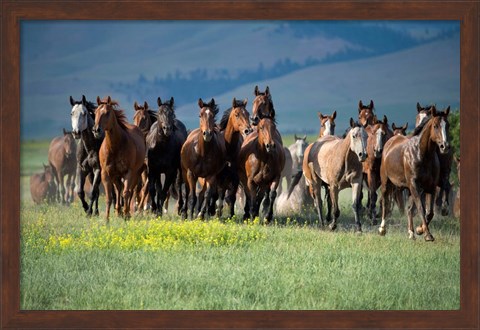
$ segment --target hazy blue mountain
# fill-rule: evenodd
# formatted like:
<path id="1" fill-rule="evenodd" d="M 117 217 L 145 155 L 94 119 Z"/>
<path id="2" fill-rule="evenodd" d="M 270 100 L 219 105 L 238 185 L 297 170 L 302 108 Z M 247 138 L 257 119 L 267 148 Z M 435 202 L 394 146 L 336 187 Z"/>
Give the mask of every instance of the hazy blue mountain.
<path id="1" fill-rule="evenodd" d="M 62 128 L 70 128 L 70 94 L 77 100 L 84 94 L 91 100 L 108 95 L 119 101 L 131 120 L 133 116 L 133 101 L 147 101 L 154 108 L 158 96 L 165 98 L 175 97 L 179 117 L 191 127 L 197 125 L 198 117 L 196 103 L 199 97 L 206 99 L 216 97 L 224 110 L 229 106 L 233 97 L 251 99 L 255 83 L 261 87 L 270 86 L 279 116 L 279 125 L 282 131 L 296 131 L 299 126 L 304 131 L 317 131 L 316 112 L 337 109 L 339 113 L 338 127 L 345 126 L 349 117 L 355 115 L 358 100 L 374 99 L 379 113 L 385 113 L 398 122 L 412 121 L 408 109 L 414 109 L 416 101 L 458 105 L 459 99 L 460 42 L 458 22 L 430 21 L 391 22 L 383 21 L 332 21 L 298 22 L 166 21 L 127 22 L 31 21 L 21 23 L 21 122 L 22 138 L 44 138 L 59 134 Z"/>

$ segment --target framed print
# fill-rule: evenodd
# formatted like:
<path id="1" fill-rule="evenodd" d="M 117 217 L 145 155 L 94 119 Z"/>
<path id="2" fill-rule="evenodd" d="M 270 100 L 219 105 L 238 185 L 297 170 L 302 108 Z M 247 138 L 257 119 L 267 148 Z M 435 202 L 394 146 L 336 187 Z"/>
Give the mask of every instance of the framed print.
<path id="1" fill-rule="evenodd" d="M 410 328 L 479 328 L 478 159 L 479 151 L 479 3 L 471 1 L 416 2 L 312 1 L 63 1 L 2 1 L 0 144 L 1 153 L 0 194 L 2 269 L 2 328 Z M 222 112 L 231 105 L 243 104 L 251 112 L 254 96 L 265 95 L 274 100 L 276 113 L 269 114 L 286 142 L 303 134 L 312 142 L 318 137 L 318 121 L 330 114 L 336 120 L 337 136 L 346 130 L 367 128 L 354 123 L 365 105 L 376 112 L 375 122 L 402 126 L 409 117 L 409 130 L 415 135 L 413 118 L 425 105 L 434 116 L 456 116 L 454 143 L 462 160 L 461 222 L 448 218 L 438 225 L 440 230 L 408 241 L 405 216 L 395 223 L 403 238 L 387 234 L 362 216 L 364 235 L 350 233 L 360 228 L 356 205 L 349 192 L 341 211 L 348 219 L 340 218 L 336 233 L 323 230 L 311 234 L 311 227 L 320 226 L 316 213 L 300 224 L 286 216 L 270 227 L 246 221 L 238 226 L 228 221 L 187 221 L 159 219 L 143 221 L 136 217 L 124 222 L 115 217 L 105 222 L 105 205 L 101 196 L 100 217 L 87 217 L 77 199 L 68 209 L 68 191 L 75 179 L 53 199 L 60 198 L 59 207 L 35 206 L 30 199 L 27 179 L 47 157 L 48 143 L 54 135 L 69 136 L 71 109 L 76 104 L 86 104 L 81 95 L 98 104 L 113 104 L 107 94 L 118 100 L 129 120 L 143 105 L 152 109 L 175 102 L 175 114 L 190 131 L 198 127 L 198 111 L 215 98 Z M 212 295 L 209 302 L 198 308 L 198 295 L 180 274 L 191 272 L 228 298 Z M 355 254 L 371 270 L 363 273 L 361 261 L 354 267 L 342 268 L 338 250 L 359 247 Z M 91 249 L 100 249 L 105 258 L 96 270 L 77 269 L 69 273 L 67 269 L 96 256 Z M 255 277 L 245 276 L 246 271 L 233 266 L 246 260 L 269 268 Z M 268 257 L 280 258 L 297 245 L 302 246 L 302 259 L 269 264 Z M 57 294 L 62 288 L 51 288 L 45 283 L 66 283 L 79 282 L 71 291 L 84 303 L 72 302 L 70 295 Z M 301 233 L 289 242 L 287 236 L 275 236 L 291 223 Z M 252 253 L 262 253 L 260 260 L 234 252 L 236 246 L 251 247 Z M 257 301 L 258 291 L 273 289 L 285 297 L 269 303 L 268 291 Z M 337 251 L 318 251 L 316 240 L 330 240 Z M 171 290 L 149 279 L 156 276 L 175 287 L 179 295 L 171 295 Z M 218 269 L 218 280 L 197 265 L 214 268 L 229 263 L 234 265 Z M 381 254 L 382 247 L 392 249 L 392 241 L 404 255 Z M 195 254 L 175 249 L 178 244 L 194 244 Z M 165 294 L 163 305 L 151 304 L 154 293 Z M 310 281 L 313 273 L 322 272 L 325 283 Z M 150 275 L 132 280 L 135 267 Z M 107 281 L 109 276 L 123 276 L 124 285 Z M 396 286 L 393 274 L 412 283 Z M 220 246 L 221 254 L 207 254 L 209 246 Z M 366 295 L 359 303 L 343 301 L 361 294 Z M 181 270 L 161 278 L 167 266 Z M 115 269 L 114 263 L 133 263 L 129 268 Z M 151 235 L 176 232 L 160 241 Z M 234 297 L 233 291 L 254 303 L 244 303 Z M 240 286 L 229 292 L 221 281 Z M 319 295 L 318 301 L 303 292 L 310 290 Z M 354 286 L 360 280 L 365 292 L 359 293 Z M 49 276 L 66 278 L 56 282 L 45 281 Z M 53 226 L 48 220 L 53 214 L 58 217 Z M 323 268 L 327 264 L 334 269 L 330 275 Z M 82 288 L 87 281 L 92 284 L 86 293 Z M 248 120 L 264 120 L 250 113 Z M 359 278 L 359 274 L 373 274 L 372 278 Z M 258 240 L 264 250 L 253 248 Z M 283 195 L 268 193 L 273 200 Z M 441 270 L 441 262 L 452 268 Z M 107 300 L 98 292 L 111 294 Z M 68 214 L 76 220 L 61 219 Z M 437 299 L 447 291 L 448 298 Z M 427 256 L 417 260 L 416 253 Z M 382 267 L 391 263 L 397 268 Z M 95 135 L 100 124 L 95 122 Z"/>

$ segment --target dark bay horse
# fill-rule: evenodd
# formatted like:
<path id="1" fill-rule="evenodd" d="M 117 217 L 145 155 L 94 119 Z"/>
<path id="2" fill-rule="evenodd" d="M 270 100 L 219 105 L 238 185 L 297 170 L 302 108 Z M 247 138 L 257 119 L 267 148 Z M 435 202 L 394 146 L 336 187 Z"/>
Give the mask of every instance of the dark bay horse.
<path id="1" fill-rule="evenodd" d="M 428 225 L 434 214 L 433 206 L 435 190 L 439 180 L 440 166 L 436 148 L 444 154 L 449 152 L 450 146 L 448 136 L 448 112 L 437 112 L 435 108 L 432 108 L 431 116 L 420 124 L 410 136 L 395 135 L 385 144 L 381 167 L 382 217 L 382 222 L 379 229 L 381 236 L 386 234 L 386 212 L 388 208 L 389 196 L 395 187 L 408 189 L 410 193 L 409 204 L 407 209 L 409 238 L 414 239 L 413 220 L 415 205 L 422 220 L 422 225 L 416 228 L 417 235 L 424 234 L 425 241 L 433 241 L 434 239 L 429 230 Z"/>
<path id="2" fill-rule="evenodd" d="M 257 122 L 257 130 L 247 136 L 243 143 L 238 156 L 238 171 L 240 180 L 246 196 L 244 219 L 253 219 L 259 215 L 260 202 L 265 198 L 263 205 L 263 211 L 267 224 L 273 219 L 273 208 L 282 171 L 285 164 L 285 154 L 283 150 L 283 143 L 277 136 L 278 132 L 274 121 L 268 117 L 264 117 Z"/>
<path id="3" fill-rule="evenodd" d="M 105 137 L 103 141 L 99 152 L 102 180 L 106 195 L 106 218 L 108 222 L 110 212 L 110 208 L 112 201 L 112 193 L 115 188 L 117 198 L 115 208 L 118 215 L 122 214 L 120 200 L 120 196 L 123 196 L 124 204 L 123 215 L 126 219 L 130 217 L 130 204 L 133 194 L 133 190 L 139 180 L 144 167 L 144 162 L 146 151 L 145 140 L 142 132 L 138 127 L 128 123 L 125 115 L 123 111 L 118 109 L 118 103 L 109 96 L 102 100 L 97 96 L 97 102 L 98 106 L 95 112 L 95 124 L 93 128 L 94 135 L 98 137 L 104 133 Z"/>
<path id="4" fill-rule="evenodd" d="M 363 163 L 364 181 L 368 190 L 368 196 L 367 209 L 372 225 L 377 225 L 376 214 L 377 191 L 380 186 L 380 170 L 381 158 L 384 146 L 387 140 L 393 136 L 393 132 L 389 130 L 387 117 L 385 115 L 383 121 L 378 121 L 375 115 L 372 121 L 372 123 L 365 128 L 368 136 L 367 141 L 367 158 Z"/>
<path id="5" fill-rule="evenodd" d="M 231 219 L 234 215 L 236 196 L 239 184 L 237 158 L 242 144 L 247 135 L 253 132 L 249 119 L 249 114 L 246 108 L 248 101 L 247 99 L 241 100 L 234 98 L 232 102 L 232 107 L 225 111 L 220 121 L 220 131 L 224 138 L 226 150 L 226 158 L 227 164 L 217 176 L 217 191 L 219 199 L 217 205 L 216 214 L 218 218 L 222 216 L 224 200 L 226 201 L 229 207 L 229 214 Z M 216 197 L 211 200 L 215 201 Z"/>
<path id="6" fill-rule="evenodd" d="M 200 127 L 192 131 L 183 145 L 181 151 L 181 163 L 183 179 L 185 183 L 186 201 L 189 202 L 184 205 L 182 212 L 183 219 L 187 219 L 187 208 L 190 212 L 190 217 L 193 218 L 195 205 L 197 201 L 196 188 L 198 178 L 204 178 L 206 187 L 203 205 L 200 206 L 200 212 L 199 216 L 202 220 L 206 213 L 211 194 L 216 190 L 216 177 L 226 164 L 226 150 L 224 137 L 219 131 L 215 123 L 215 116 L 220 112 L 213 97 L 209 103 L 204 103 L 202 99 L 199 99 L 198 103 L 200 110 Z"/>
<path id="7" fill-rule="evenodd" d="M 73 136 L 72 132 L 68 132 L 63 128 L 63 135 L 56 137 L 51 141 L 48 152 L 48 158 L 49 164 L 52 168 L 57 187 L 57 197 L 60 202 L 64 204 L 73 201 L 74 195 L 74 189 L 76 170 L 76 153 L 77 145 Z M 65 176 L 67 177 L 65 182 Z"/>
<path id="8" fill-rule="evenodd" d="M 36 204 L 40 204 L 44 202 L 50 203 L 55 201 L 56 195 L 56 187 L 52 167 L 49 165 L 43 165 L 44 169 L 43 172 L 33 174 L 30 178 L 30 190 L 32 199 Z"/>
<path id="9" fill-rule="evenodd" d="M 319 138 L 324 136 L 327 135 L 334 135 L 335 129 L 335 125 L 336 111 L 334 111 L 331 116 L 327 115 L 324 115 L 320 112 L 317 113 L 318 117 L 320 121 L 320 130 L 318 136 Z"/>
<path id="10" fill-rule="evenodd" d="M 152 211 L 162 215 L 163 206 L 170 188 L 175 183 L 177 187 L 177 192 L 181 190 L 180 155 L 181 148 L 187 137 L 187 132 L 184 125 L 175 125 L 181 121 L 176 120 L 174 109 L 174 99 L 173 97 L 168 101 L 163 103 L 159 97 L 158 100 L 159 108 L 157 114 L 157 118 L 151 127 L 146 139 L 147 149 L 148 183 L 149 194 L 151 197 Z M 178 193 L 178 206 L 183 207 L 182 193 Z M 166 176 L 162 187 L 161 174 Z"/>
<path id="11" fill-rule="evenodd" d="M 252 111 L 251 118 L 252 125 L 256 126 L 261 119 L 267 117 L 273 120 L 275 119 L 275 111 L 274 107 L 269 88 L 267 85 L 265 92 L 260 92 L 258 86 L 255 86 L 254 93 L 255 97 L 252 104 Z"/>
<path id="12" fill-rule="evenodd" d="M 81 101 L 75 101 L 70 95 L 70 102 L 72 106 L 71 113 L 71 122 L 73 135 L 80 140 L 78 145 L 76 157 L 77 161 L 76 173 L 77 183 L 75 190 L 82 204 L 84 211 L 89 215 L 99 215 L 98 207 L 99 189 L 101 181 L 101 170 L 99 158 L 99 150 L 105 136 L 101 135 L 99 138 L 95 138 L 93 132 L 93 127 L 95 123 L 95 110 L 96 106 L 91 102 L 87 101 L 83 94 Z M 92 187 L 90 197 L 90 205 L 85 201 L 85 185 L 87 177 Z"/>
<path id="13" fill-rule="evenodd" d="M 449 204 L 449 198 L 451 189 L 450 176 L 451 171 L 452 167 L 453 157 L 453 149 L 450 149 L 447 153 L 443 154 L 437 149 L 437 155 L 439 159 L 440 165 L 440 169 L 439 180 L 435 200 L 437 209 L 440 210 L 443 216 L 448 216 L 450 207 Z M 422 107 L 417 101 L 417 106 L 416 127 L 420 125 L 423 121 L 428 119 L 431 115 L 432 111 L 436 109 L 435 105 L 431 105 L 427 107 Z M 442 111 L 450 112 L 450 105 L 448 108 Z"/>
<path id="14" fill-rule="evenodd" d="M 323 226 L 324 222 L 322 212 L 321 187 L 325 185 L 329 185 L 330 199 L 332 204 L 334 216 L 332 221 L 329 225 L 331 230 L 335 230 L 337 220 L 340 214 L 338 203 L 338 197 L 339 191 L 352 186 L 352 206 L 355 218 L 356 230 L 361 232 L 361 225 L 359 213 L 360 209 L 360 196 L 363 177 L 363 169 L 362 162 L 367 158 L 367 134 L 363 125 L 356 124 L 352 118 L 350 120 L 350 129 L 347 133 L 345 138 L 340 138 L 336 136 L 325 136 L 319 139 L 315 142 L 307 147 L 305 154 L 302 168 L 306 181 L 310 188 L 310 192 L 316 206 L 320 222 Z M 327 221 L 331 218 L 330 209 L 327 214 Z"/>

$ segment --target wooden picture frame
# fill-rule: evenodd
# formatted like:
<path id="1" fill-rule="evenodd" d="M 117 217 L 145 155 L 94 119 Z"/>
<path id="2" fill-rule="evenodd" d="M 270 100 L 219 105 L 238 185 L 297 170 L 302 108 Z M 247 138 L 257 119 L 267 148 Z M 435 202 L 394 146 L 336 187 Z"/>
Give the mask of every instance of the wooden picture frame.
<path id="1" fill-rule="evenodd" d="M 479 139 L 479 76 L 479 31 L 480 3 L 476 1 L 404 1 L 367 2 L 351 1 L 211 1 L 205 2 L 193 1 L 26 1 L 3 0 L 1 6 L 1 69 L 0 144 L 1 164 L 0 181 L 1 247 L 2 261 L 1 328 L 197 328 L 338 328 L 479 328 L 479 263 Z M 459 20 L 461 28 L 461 122 L 462 176 L 468 180 L 462 180 L 461 269 L 460 309 L 451 311 L 24 311 L 20 310 L 20 133 L 20 21 L 40 19 L 45 20 L 205 20 L 275 20 L 279 19 L 296 20 L 336 20 L 343 19 L 364 20 Z"/>

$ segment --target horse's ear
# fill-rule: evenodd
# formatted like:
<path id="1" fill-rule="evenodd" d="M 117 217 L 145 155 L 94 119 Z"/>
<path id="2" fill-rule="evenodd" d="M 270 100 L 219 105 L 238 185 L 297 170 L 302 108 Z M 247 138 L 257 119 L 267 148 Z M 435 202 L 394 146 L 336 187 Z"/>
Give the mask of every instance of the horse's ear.
<path id="1" fill-rule="evenodd" d="M 158 106 L 161 106 L 162 102 L 160 96 L 159 98 L 158 96 L 157 101 Z"/>
<path id="2" fill-rule="evenodd" d="M 144 105 L 144 109 L 147 110 L 149 106 L 147 102 L 145 100 Z"/>
<path id="3" fill-rule="evenodd" d="M 246 107 L 248 102 L 248 98 L 245 98 L 243 101 L 243 106 L 245 106 Z"/>
<path id="4" fill-rule="evenodd" d="M 110 94 L 107 98 L 107 104 L 110 105 L 111 103 L 111 99 Z"/>
<path id="5" fill-rule="evenodd" d="M 354 121 L 353 118 L 350 118 L 350 127 L 353 128 L 356 126 Z"/>
<path id="6" fill-rule="evenodd" d="M 200 108 L 203 108 L 204 107 L 204 103 L 202 99 L 200 98 L 199 97 L 198 104 Z"/>
<path id="7" fill-rule="evenodd" d="M 173 95 L 170 100 L 170 107 L 173 108 L 174 104 L 174 100 Z"/>
<path id="8" fill-rule="evenodd" d="M 373 124 L 376 124 L 378 121 L 377 117 L 378 116 L 374 115 L 372 121 Z"/>
<path id="9" fill-rule="evenodd" d="M 420 105 L 418 101 L 416 105 L 417 109 L 418 114 L 422 109 L 421 105 Z"/>
<path id="10" fill-rule="evenodd" d="M 97 96 L 97 105 L 100 105 L 101 104 L 101 100 L 99 96 Z"/>
<path id="11" fill-rule="evenodd" d="M 323 116 L 321 112 L 317 112 L 317 115 L 319 118 L 321 120 Z"/>
<path id="12" fill-rule="evenodd" d="M 335 110 L 332 115 L 332 116 L 333 121 L 336 117 L 337 113 Z"/>
<path id="13" fill-rule="evenodd" d="M 396 123 L 392 123 L 392 130 L 396 130 L 397 128 L 395 124 Z"/>
<path id="14" fill-rule="evenodd" d="M 402 128 L 402 130 L 406 131 L 408 127 L 408 121 Z"/>
<path id="15" fill-rule="evenodd" d="M 372 99 L 370 102 L 370 107 L 369 105 L 370 109 L 374 109 L 374 103 Z"/>
<path id="16" fill-rule="evenodd" d="M 75 102 L 72 96 L 70 96 L 70 102 L 72 106 L 74 106 Z"/>
<path id="17" fill-rule="evenodd" d="M 265 95 L 268 96 L 270 95 L 269 88 L 269 86 L 267 86 L 265 91 Z"/>
<path id="18" fill-rule="evenodd" d="M 64 127 L 63 130 L 63 134 L 65 135 L 69 134 L 68 133 L 65 129 Z"/>
<path id="19" fill-rule="evenodd" d="M 299 139 L 295 133 L 294 135 L 294 139 L 295 141 L 298 140 L 299 140 Z"/>
<path id="20" fill-rule="evenodd" d="M 232 103 L 232 108 L 235 108 L 236 106 L 236 99 L 234 96 Z"/>
<path id="21" fill-rule="evenodd" d="M 210 106 L 213 107 L 215 106 L 215 101 L 213 97 L 209 103 Z"/>
<path id="22" fill-rule="evenodd" d="M 359 101 L 358 110 L 359 114 L 360 113 L 363 107 L 363 104 L 361 100 Z"/>
<path id="23" fill-rule="evenodd" d="M 306 142 L 307 136 L 305 133 L 302 139 L 304 142 L 305 140 Z"/>
<path id="24" fill-rule="evenodd" d="M 437 114 L 436 106 L 434 105 L 432 105 L 430 109 L 431 113 L 431 115 L 435 117 Z"/>
<path id="25" fill-rule="evenodd" d="M 383 122 L 384 124 L 388 126 L 388 120 L 386 115 L 384 115 Z"/>
<path id="26" fill-rule="evenodd" d="M 449 105 L 445 111 L 445 114 L 447 117 L 450 111 L 450 107 Z"/>
<path id="27" fill-rule="evenodd" d="M 254 89 L 254 95 L 257 96 L 259 95 L 259 91 L 258 86 L 257 84 Z"/>
<path id="28" fill-rule="evenodd" d="M 134 108 L 136 112 L 137 110 L 138 112 L 139 108 L 136 100 L 134 103 Z"/>
<path id="29" fill-rule="evenodd" d="M 85 95 L 82 95 L 82 104 L 85 105 L 86 105 L 87 101 Z"/>

